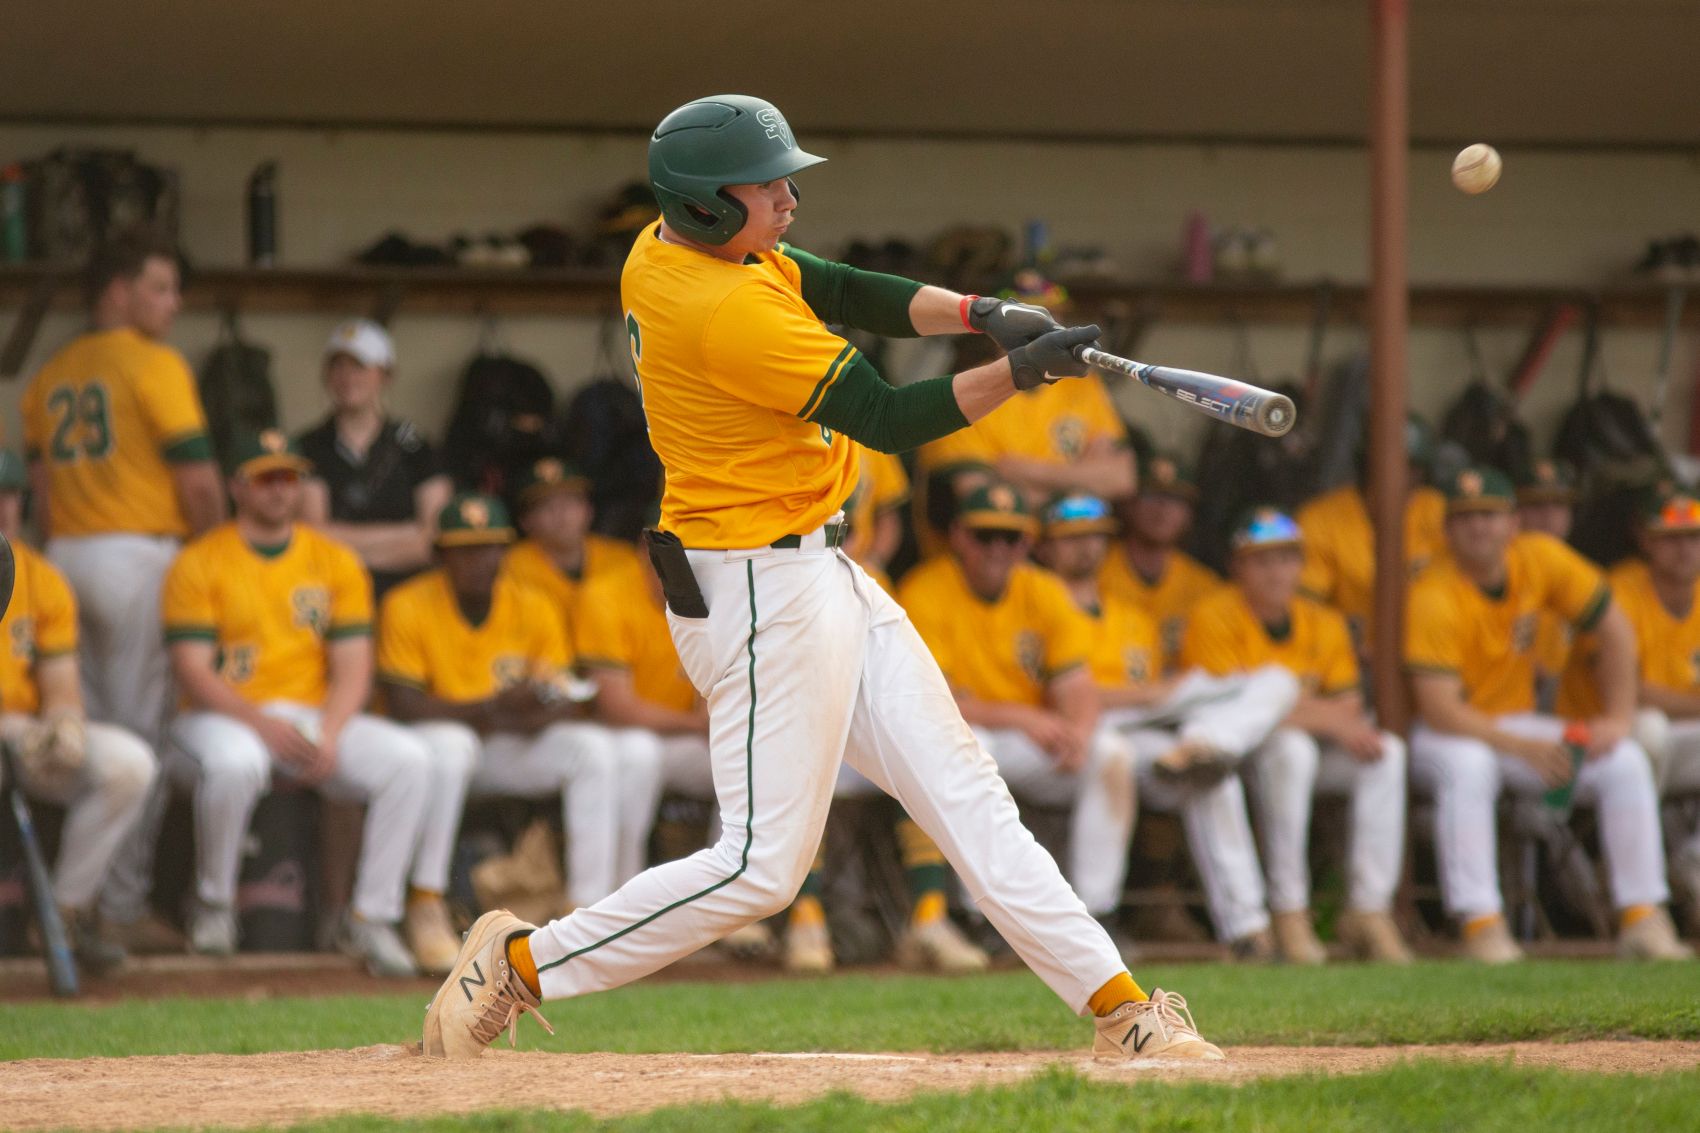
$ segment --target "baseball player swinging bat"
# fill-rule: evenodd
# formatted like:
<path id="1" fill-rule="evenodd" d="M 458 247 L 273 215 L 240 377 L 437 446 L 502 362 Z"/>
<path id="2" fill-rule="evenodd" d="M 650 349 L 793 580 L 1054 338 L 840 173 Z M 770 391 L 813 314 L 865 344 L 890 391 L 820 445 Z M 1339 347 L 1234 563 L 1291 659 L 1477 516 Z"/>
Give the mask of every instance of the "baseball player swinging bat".
<path id="1" fill-rule="evenodd" d="M 1076 359 L 1091 366 L 1135 378 L 1149 388 L 1190 405 L 1229 424 L 1271 437 L 1284 436 L 1296 423 L 1296 408 L 1290 398 L 1246 383 L 1207 373 L 1136 362 L 1087 346 L 1079 346 L 1074 351 Z"/>
<path id="2" fill-rule="evenodd" d="M 78 975 L 68 936 L 54 899 L 52 882 L 21 787 L 10 747 L 0 743 L 0 769 L 3 773 L 7 813 L 14 824 L 25 862 L 29 890 L 43 943 L 52 989 L 57 996 L 68 997 L 79 994 Z M 13 548 L 4 536 L 0 534 L 0 618 L 4 618 L 13 594 L 16 566 Z"/>

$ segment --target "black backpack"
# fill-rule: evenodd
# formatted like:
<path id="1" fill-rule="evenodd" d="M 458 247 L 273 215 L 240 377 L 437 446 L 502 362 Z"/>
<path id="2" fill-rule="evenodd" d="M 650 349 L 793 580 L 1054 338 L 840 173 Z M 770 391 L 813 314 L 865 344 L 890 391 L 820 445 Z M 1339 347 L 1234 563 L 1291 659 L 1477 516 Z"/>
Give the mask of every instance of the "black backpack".
<path id="1" fill-rule="evenodd" d="M 540 458 L 560 454 L 557 433 L 553 422 L 555 394 L 539 367 L 510 355 L 481 352 L 468 363 L 443 445 L 444 468 L 461 489 L 505 497 L 515 472 Z"/>
<path id="2" fill-rule="evenodd" d="M 271 351 L 242 339 L 235 313 L 227 312 L 223 317 L 219 339 L 203 364 L 198 380 L 198 390 L 207 421 L 214 456 L 222 468 L 235 437 L 255 434 L 278 425 L 277 401 L 271 374 Z"/>
<path id="3" fill-rule="evenodd" d="M 650 442 L 641 400 L 630 382 L 610 377 L 591 381 L 573 396 L 562 414 L 560 431 L 568 460 L 592 479 L 595 510 L 594 531 L 618 538 L 636 540 L 649 510 L 659 496 L 662 483 L 662 468 Z"/>
<path id="4" fill-rule="evenodd" d="M 61 148 L 26 164 L 31 258 L 62 263 L 83 261 L 98 246 L 121 231 L 145 227 L 175 242 L 179 215 L 179 191 L 176 171 L 142 162 L 129 150 Z"/>

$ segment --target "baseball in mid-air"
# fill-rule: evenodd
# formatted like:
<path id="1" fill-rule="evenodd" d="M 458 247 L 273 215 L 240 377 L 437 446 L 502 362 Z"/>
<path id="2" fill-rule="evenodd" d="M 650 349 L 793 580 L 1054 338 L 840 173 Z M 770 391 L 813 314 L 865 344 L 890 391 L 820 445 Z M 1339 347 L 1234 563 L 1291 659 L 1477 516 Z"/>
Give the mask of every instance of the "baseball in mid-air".
<path id="1" fill-rule="evenodd" d="M 1485 192 L 1496 184 L 1501 174 L 1502 162 L 1500 155 L 1492 146 L 1482 143 L 1476 143 L 1466 147 L 1457 154 L 1452 163 L 1451 178 L 1455 186 L 1463 192 L 1473 195 Z"/>

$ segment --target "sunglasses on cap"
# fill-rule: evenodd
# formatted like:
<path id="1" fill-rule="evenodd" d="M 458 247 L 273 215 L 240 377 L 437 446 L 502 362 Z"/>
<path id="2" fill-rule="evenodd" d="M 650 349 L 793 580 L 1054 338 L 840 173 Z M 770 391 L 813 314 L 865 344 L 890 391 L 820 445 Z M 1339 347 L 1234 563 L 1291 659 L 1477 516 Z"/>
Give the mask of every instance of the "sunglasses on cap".
<path id="1" fill-rule="evenodd" d="M 998 528 L 978 528 L 971 531 L 972 536 L 976 542 L 983 546 L 989 547 L 1001 544 L 1011 546 L 1018 544 L 1025 537 L 1022 532 L 1014 530 Z"/>

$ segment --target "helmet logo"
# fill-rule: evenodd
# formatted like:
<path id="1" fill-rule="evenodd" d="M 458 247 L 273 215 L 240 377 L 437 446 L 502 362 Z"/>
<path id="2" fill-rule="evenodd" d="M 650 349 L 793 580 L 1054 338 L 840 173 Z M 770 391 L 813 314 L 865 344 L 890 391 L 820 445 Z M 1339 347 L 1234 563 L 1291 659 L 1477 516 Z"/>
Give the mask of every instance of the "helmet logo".
<path id="1" fill-rule="evenodd" d="M 768 107 L 758 111 L 756 115 L 757 121 L 765 128 L 767 137 L 780 140 L 786 148 L 793 148 L 795 143 L 787 123 L 777 109 Z"/>

